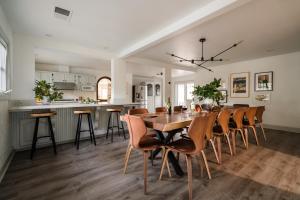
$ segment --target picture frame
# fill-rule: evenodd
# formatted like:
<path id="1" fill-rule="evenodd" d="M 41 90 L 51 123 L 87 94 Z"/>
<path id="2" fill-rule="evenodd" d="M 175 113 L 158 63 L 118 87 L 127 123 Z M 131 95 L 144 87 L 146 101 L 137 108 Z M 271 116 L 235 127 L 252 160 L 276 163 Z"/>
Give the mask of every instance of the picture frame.
<path id="1" fill-rule="evenodd" d="M 250 85 L 249 72 L 242 72 L 240 73 L 231 73 L 230 76 L 230 97 L 233 98 L 248 98 L 250 93 Z"/>
<path id="2" fill-rule="evenodd" d="M 221 95 L 225 98 L 222 100 L 220 100 L 220 103 L 227 103 L 228 99 L 228 94 L 227 90 L 223 89 L 218 90 L 223 94 Z"/>
<path id="3" fill-rule="evenodd" d="M 259 91 L 273 91 L 273 71 L 269 71 L 267 72 L 263 72 L 255 73 L 254 76 L 254 90 L 258 92 Z"/>

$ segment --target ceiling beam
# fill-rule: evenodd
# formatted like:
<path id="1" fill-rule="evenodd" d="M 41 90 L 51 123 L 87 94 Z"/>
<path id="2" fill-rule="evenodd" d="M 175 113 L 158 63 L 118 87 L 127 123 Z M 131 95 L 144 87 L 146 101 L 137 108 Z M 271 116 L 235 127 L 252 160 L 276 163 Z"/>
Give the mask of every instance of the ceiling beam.
<path id="1" fill-rule="evenodd" d="M 184 66 L 176 64 L 172 64 L 159 61 L 144 58 L 134 57 L 129 57 L 131 58 L 127 58 L 126 61 L 143 65 L 146 65 L 150 67 L 157 67 L 166 68 L 177 69 L 186 71 L 197 72 L 198 68 L 190 66 Z"/>
<path id="2" fill-rule="evenodd" d="M 163 41 L 173 36 L 196 26 L 208 20 L 218 16 L 225 13 L 246 3 L 252 0 L 215 0 L 211 2 L 192 13 L 161 30 L 128 47 L 128 48 L 122 50 L 119 54 L 119 58 L 125 58 L 131 56 Z"/>

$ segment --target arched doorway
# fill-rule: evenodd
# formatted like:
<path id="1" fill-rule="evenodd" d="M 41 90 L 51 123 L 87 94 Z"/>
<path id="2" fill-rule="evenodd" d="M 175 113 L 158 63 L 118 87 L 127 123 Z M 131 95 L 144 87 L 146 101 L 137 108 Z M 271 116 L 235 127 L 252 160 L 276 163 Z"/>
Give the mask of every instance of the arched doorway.
<path id="1" fill-rule="evenodd" d="M 104 76 L 104 77 L 99 78 L 98 82 L 97 80 L 96 91 L 96 97 L 98 101 L 103 102 L 107 102 L 111 97 L 111 78 L 109 77 Z"/>

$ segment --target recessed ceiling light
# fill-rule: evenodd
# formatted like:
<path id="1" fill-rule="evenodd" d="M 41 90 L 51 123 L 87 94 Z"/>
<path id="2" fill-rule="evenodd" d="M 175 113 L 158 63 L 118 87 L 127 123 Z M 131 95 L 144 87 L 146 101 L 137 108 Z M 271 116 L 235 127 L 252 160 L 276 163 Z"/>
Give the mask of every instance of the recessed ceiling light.
<path id="1" fill-rule="evenodd" d="M 72 15 L 72 11 L 70 10 L 65 9 L 60 7 L 55 6 L 54 9 L 54 17 L 59 18 L 57 19 L 62 19 L 68 21 L 70 21 Z"/>

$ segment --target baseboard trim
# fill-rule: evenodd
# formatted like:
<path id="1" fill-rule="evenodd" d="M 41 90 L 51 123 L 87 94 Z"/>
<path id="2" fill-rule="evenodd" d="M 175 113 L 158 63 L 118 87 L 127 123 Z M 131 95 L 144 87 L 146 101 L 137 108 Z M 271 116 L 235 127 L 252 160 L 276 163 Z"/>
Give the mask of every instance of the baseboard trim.
<path id="1" fill-rule="evenodd" d="M 15 152 L 13 149 L 6 161 L 4 165 L 0 170 L 0 183 L 1 183 L 5 175 L 8 168 L 9 167 L 12 160 L 15 154 Z"/>
<path id="2" fill-rule="evenodd" d="M 300 134 L 300 128 L 289 127 L 281 126 L 266 124 L 262 125 L 265 127 L 263 128 L 278 130 L 289 132 L 298 133 Z"/>

